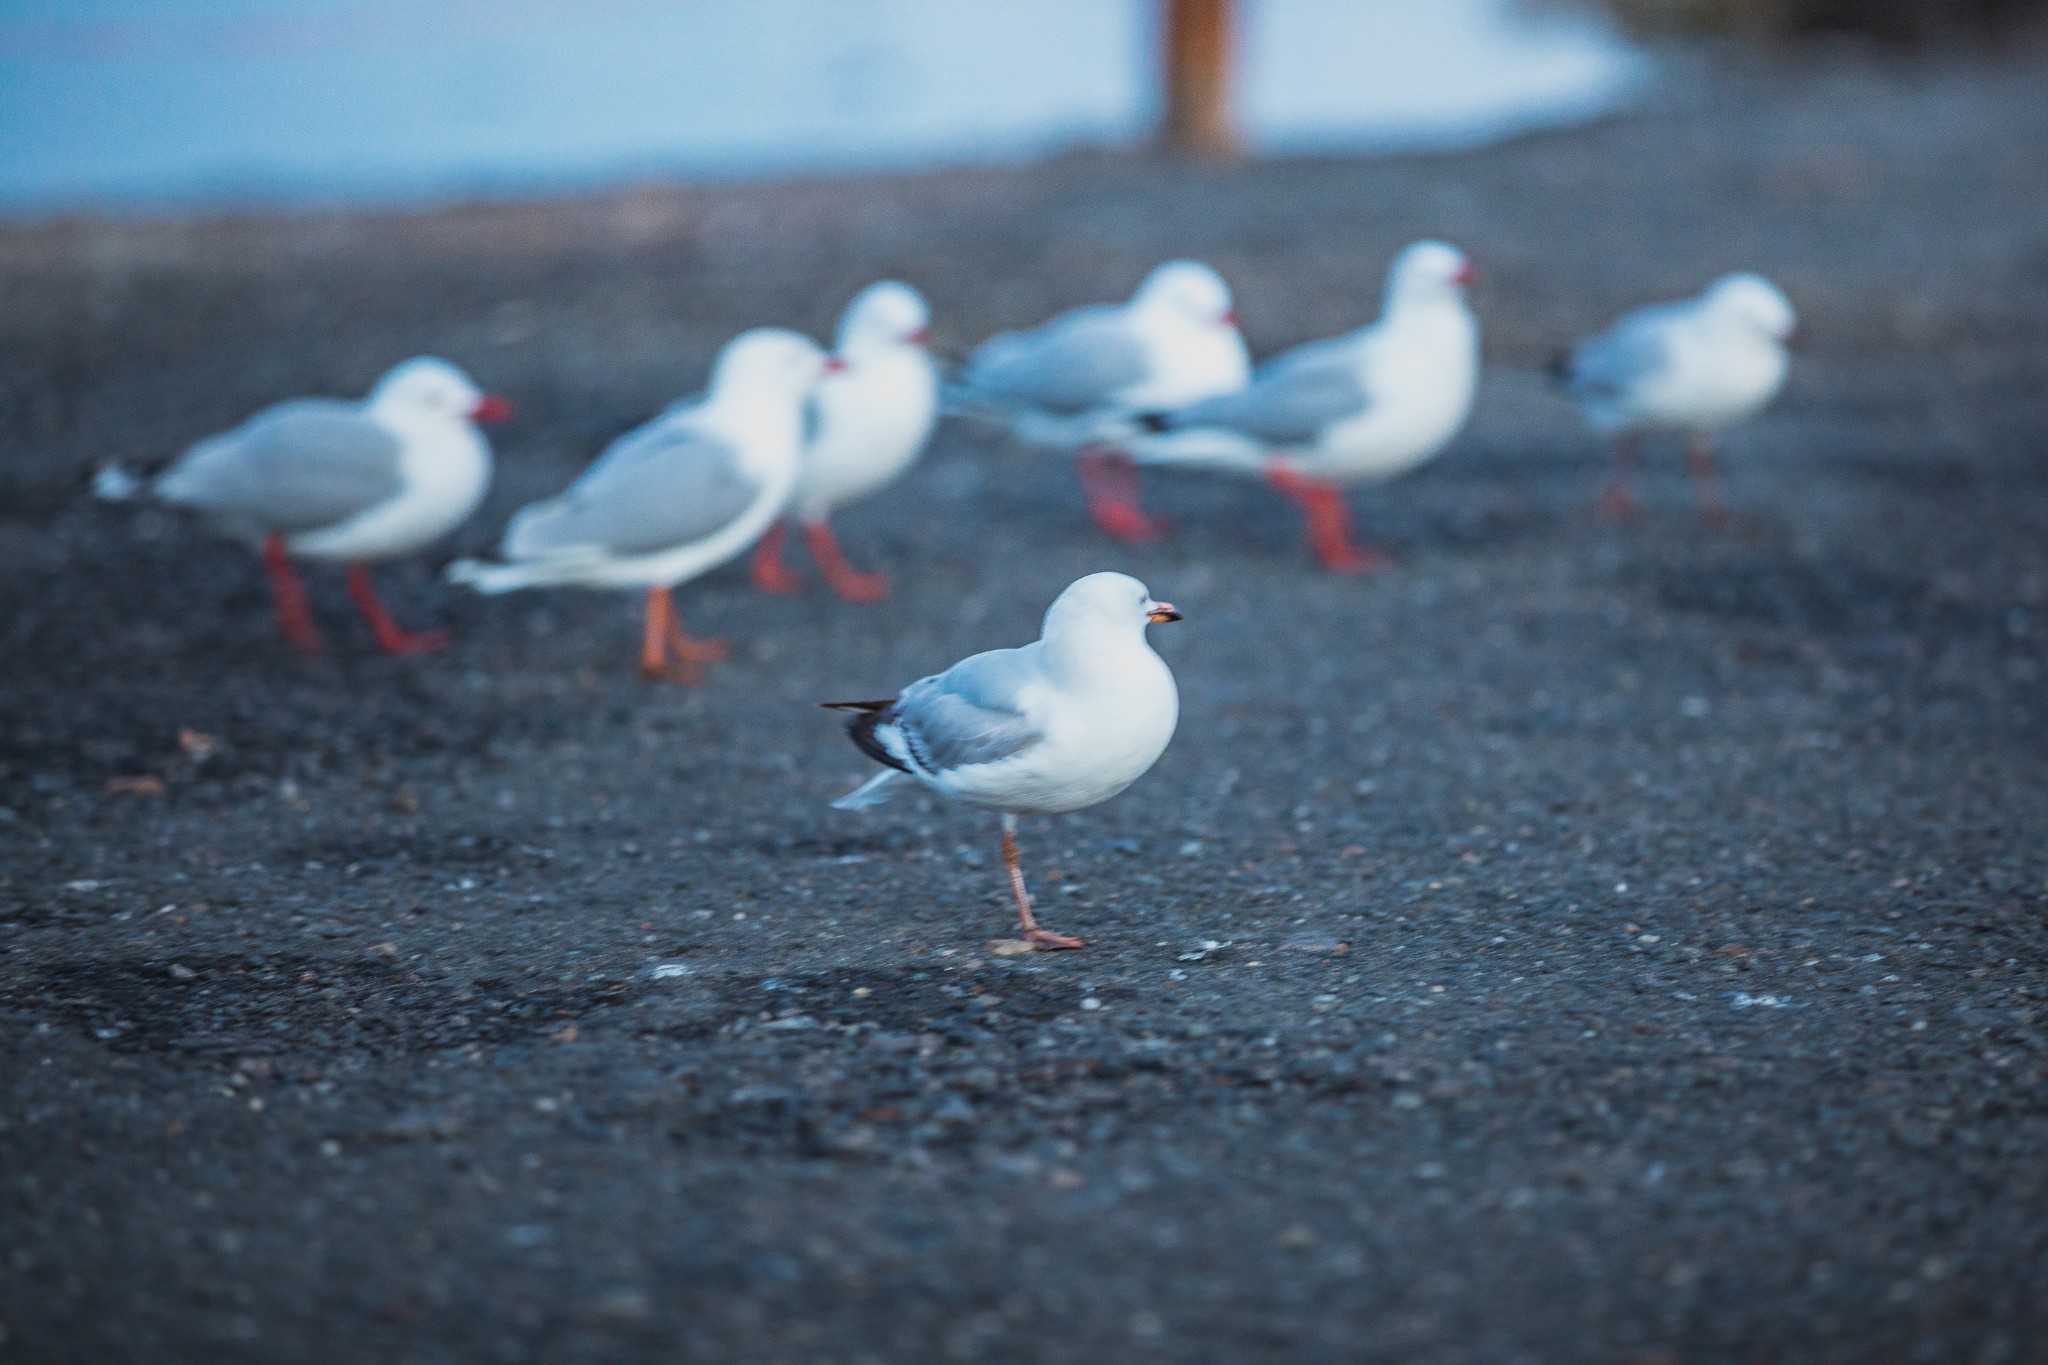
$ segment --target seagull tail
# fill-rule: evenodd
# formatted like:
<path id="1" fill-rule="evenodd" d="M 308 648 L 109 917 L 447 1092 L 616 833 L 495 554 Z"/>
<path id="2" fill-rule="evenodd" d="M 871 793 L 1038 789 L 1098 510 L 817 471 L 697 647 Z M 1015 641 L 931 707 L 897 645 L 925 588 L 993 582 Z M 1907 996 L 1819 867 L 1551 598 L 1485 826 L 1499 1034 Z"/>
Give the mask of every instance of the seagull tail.
<path id="1" fill-rule="evenodd" d="M 145 488 L 148 482 L 145 478 L 117 464 L 108 464 L 98 469 L 91 479 L 91 490 L 97 498 L 107 501 L 120 502 L 134 500 Z"/>
<path id="2" fill-rule="evenodd" d="M 443 574 L 447 581 L 468 586 L 483 594 L 494 595 L 538 585 L 549 581 L 548 576 L 529 563 L 500 563 L 465 557 L 450 563 Z"/>
<path id="3" fill-rule="evenodd" d="M 890 786 L 902 774 L 895 768 L 884 768 L 876 773 L 858 788 L 830 803 L 833 809 L 844 810 L 859 810 L 869 808 L 888 799 Z"/>

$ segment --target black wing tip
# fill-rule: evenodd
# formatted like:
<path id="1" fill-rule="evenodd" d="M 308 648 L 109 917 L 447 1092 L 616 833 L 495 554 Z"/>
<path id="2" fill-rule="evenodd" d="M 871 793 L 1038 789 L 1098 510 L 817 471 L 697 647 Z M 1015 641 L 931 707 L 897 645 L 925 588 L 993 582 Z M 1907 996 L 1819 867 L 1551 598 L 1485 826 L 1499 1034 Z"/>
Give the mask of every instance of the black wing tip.
<path id="1" fill-rule="evenodd" d="M 1548 375 L 1554 382 L 1560 385 L 1569 384 L 1573 376 L 1573 367 L 1574 355 L 1572 349 L 1564 348 L 1553 353 L 1545 368 Z"/>
<path id="2" fill-rule="evenodd" d="M 816 705 L 823 709 L 868 713 L 878 713 L 895 704 L 895 697 L 890 699 L 863 701 L 833 701 L 821 702 Z"/>
<path id="3" fill-rule="evenodd" d="M 1165 433 L 1172 428 L 1173 420 L 1170 414 L 1162 412 L 1150 412 L 1141 414 L 1137 418 L 1137 424 L 1142 431 L 1153 434 Z"/>

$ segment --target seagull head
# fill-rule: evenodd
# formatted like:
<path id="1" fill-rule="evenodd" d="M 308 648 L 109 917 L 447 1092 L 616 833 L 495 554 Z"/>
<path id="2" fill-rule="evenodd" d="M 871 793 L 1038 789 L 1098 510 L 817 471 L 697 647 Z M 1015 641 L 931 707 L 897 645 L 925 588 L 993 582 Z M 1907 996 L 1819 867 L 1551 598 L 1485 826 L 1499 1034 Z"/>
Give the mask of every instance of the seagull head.
<path id="1" fill-rule="evenodd" d="M 459 367 L 433 356 L 411 358 L 384 374 L 367 400 L 372 408 L 387 413 L 481 422 L 504 420 L 515 414 L 512 402 L 500 396 L 486 393 Z"/>
<path id="2" fill-rule="evenodd" d="M 1068 586 L 1048 609 L 1044 623 L 1044 635 L 1048 638 L 1073 632 L 1094 633 L 1102 630 L 1141 632 L 1146 624 L 1179 621 L 1184 615 L 1170 603 L 1154 599 L 1144 583 L 1128 575 L 1114 572 L 1100 572 L 1083 577 Z"/>
<path id="3" fill-rule="evenodd" d="M 894 346 L 924 347 L 928 340 L 930 309 L 923 295 L 911 286 L 897 281 L 880 281 L 859 292 L 842 314 L 835 339 L 835 350 L 842 354 Z"/>
<path id="4" fill-rule="evenodd" d="M 1464 290 L 1477 280 L 1477 272 L 1469 257 L 1459 249 L 1441 241 L 1425 240 L 1410 244 L 1398 254 L 1389 270 L 1387 286 L 1387 302 L 1390 307 L 1409 302 L 1461 300 Z"/>
<path id="5" fill-rule="evenodd" d="M 804 398 L 826 368 L 826 355 L 815 341 L 797 332 L 778 328 L 757 328 L 741 334 L 724 345 L 714 366 L 710 384 L 711 400 L 736 398 L 746 401 L 766 396 L 794 401 Z"/>
<path id="6" fill-rule="evenodd" d="M 1710 287 L 1706 296 L 1709 307 L 1720 316 L 1781 343 L 1791 342 L 1797 330 L 1797 314 L 1784 293 L 1771 280 L 1752 272 L 1740 272 L 1723 277 Z"/>
<path id="7" fill-rule="evenodd" d="M 1235 328 L 1237 324 L 1230 289 L 1219 273 L 1205 263 L 1189 260 L 1174 260 L 1156 267 L 1146 278 L 1132 298 L 1132 306 L 1141 310 L 1163 310 L 1203 325 Z"/>

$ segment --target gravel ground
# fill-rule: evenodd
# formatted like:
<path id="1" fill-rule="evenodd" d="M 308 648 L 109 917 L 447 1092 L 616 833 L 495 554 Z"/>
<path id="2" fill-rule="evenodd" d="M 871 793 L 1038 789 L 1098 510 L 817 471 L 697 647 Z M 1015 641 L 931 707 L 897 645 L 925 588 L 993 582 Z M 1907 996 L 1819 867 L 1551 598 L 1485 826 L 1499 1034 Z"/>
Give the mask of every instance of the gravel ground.
<path id="1" fill-rule="evenodd" d="M 2048 851 L 2048 96 L 2048 57 L 1698 69 L 1629 118 L 1455 157 L 1273 161 L 1226 173 L 1110 156 L 923 178 L 635 193 L 424 214 L 56 224 L 0 231 L 0 574 L 0 1356 L 10 1361 L 766 1361 L 2002 1362 L 2048 1359 Z M 376 658 L 324 576 L 337 654 L 303 663 L 275 639 L 257 566 L 172 517 L 82 502 L 77 481 L 99 459 L 157 457 L 286 393 L 359 391 L 392 359 L 432 349 L 521 400 L 491 504 L 452 555 L 700 376 L 719 340 L 758 321 L 822 328 L 852 288 L 891 273 L 928 289 L 946 346 L 1125 288 L 1167 253 L 1199 253 L 1232 277 L 1257 351 L 1350 326 L 1374 307 L 1383 262 L 1425 232 L 1472 249 L 1491 367 L 1473 428 L 1441 462 L 1355 502 L 1404 568 L 1363 582 L 1310 571 L 1290 511 L 1261 488 L 1190 476 L 1150 481 L 1179 538 L 1123 551 L 1091 532 L 1065 467 L 952 427 L 900 493 L 843 519 L 850 552 L 900 581 L 880 607 L 753 597 L 735 570 L 684 591 L 690 624 L 737 647 L 699 692 L 639 683 L 632 603 L 593 595 L 457 596 L 421 565 L 386 575 L 405 619 L 448 621 L 457 647 L 425 661 Z M 975 649 L 1023 641 L 1060 585 L 1105 566 L 1137 573 L 1190 617 L 1153 634 L 1183 686 L 1182 732 L 1158 768 L 1118 802 L 1023 832 L 1048 923 L 1093 940 L 1081 954 L 994 956 L 1008 923 L 991 819 L 912 797 L 858 816 L 825 809 L 864 769 L 818 698 L 877 695 Z M 1550 348 L 1622 309 L 1745 266 L 1781 279 L 1813 339 L 1780 406 L 1731 442 L 1732 535 L 1701 530 L 1670 450 L 1652 464 L 1648 521 L 1617 532 L 1590 517 L 1602 457 L 1536 377 Z"/>

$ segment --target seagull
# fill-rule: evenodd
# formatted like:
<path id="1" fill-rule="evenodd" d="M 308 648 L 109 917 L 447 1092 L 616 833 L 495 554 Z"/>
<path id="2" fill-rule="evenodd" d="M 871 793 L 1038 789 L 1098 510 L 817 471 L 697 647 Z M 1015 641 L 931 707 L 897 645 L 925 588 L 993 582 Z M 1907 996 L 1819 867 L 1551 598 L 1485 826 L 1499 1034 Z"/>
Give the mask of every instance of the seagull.
<path id="1" fill-rule="evenodd" d="M 1257 475 L 1304 508 L 1314 553 L 1325 568 L 1350 575 L 1393 567 L 1384 552 L 1352 543 L 1342 489 L 1349 484 L 1388 480 L 1423 464 L 1444 448 L 1468 419 L 1478 378 L 1478 326 L 1464 295 L 1476 274 L 1466 255 L 1445 243 L 1423 240 L 1403 249 L 1389 271 L 1382 314 L 1361 331 L 1296 347 L 1268 361 L 1242 390 L 1140 417 L 1145 435 L 1131 442 L 1139 463 L 1210 467 Z"/>
<path id="2" fill-rule="evenodd" d="M 1121 573 L 1101 572 L 1081 578 L 1066 588 L 1047 610 L 1039 640 L 1025 646 L 979 653 L 884 700 L 824 703 L 827 708 L 855 712 L 847 727 L 855 746 L 885 767 L 860 787 L 833 803 L 834 809 L 855 810 L 878 804 L 905 775 L 946 796 L 1001 813 L 1001 849 L 1024 940 L 1039 949 L 1081 949 L 1086 941 L 1040 928 L 1025 886 L 1015 834 L 1018 814 L 1062 814 L 1093 806 L 1120 793 L 1155 764 L 1175 731 L 1179 706 L 1173 675 L 1145 638 L 1145 624 L 1183 619 L 1171 604 L 1153 599 L 1142 582 Z"/>
<path id="3" fill-rule="evenodd" d="M 1089 306 L 1065 312 L 1031 330 L 995 335 L 972 353 L 950 397 L 962 412 L 1002 419 L 1027 444 L 1079 451 L 1078 467 L 1093 519 L 1118 540 L 1135 543 L 1158 539 L 1162 532 L 1139 505 L 1137 470 L 1118 446 L 1131 418 L 1142 412 L 1177 407 L 1242 387 L 1251 369 L 1226 282 L 1209 265 L 1180 259 L 1155 268 L 1127 303 Z"/>
<path id="4" fill-rule="evenodd" d="M 412 554 L 466 521 L 482 500 L 493 472 L 490 446 L 475 424 L 510 418 L 514 409 L 506 399 L 485 393 L 457 367 L 440 359 L 418 356 L 387 372 L 364 401 L 300 398 L 262 409 L 231 431 L 200 441 L 151 478 L 111 465 L 95 475 L 95 492 L 112 501 L 142 496 L 201 514 L 228 534 L 259 548 L 274 592 L 282 633 L 303 655 L 318 655 L 325 647 L 293 559 L 345 563 L 348 593 L 383 651 L 402 656 L 445 648 L 444 631 L 407 632 L 396 623 L 374 589 L 366 563 Z"/>
<path id="5" fill-rule="evenodd" d="M 1582 341 L 1554 363 L 1553 374 L 1594 431 L 1614 438 L 1615 476 L 1598 504 L 1602 514 L 1617 521 L 1633 518 L 1639 511 L 1630 483 L 1643 436 L 1670 430 L 1689 437 L 1688 466 L 1695 482 L 1700 515 L 1710 528 L 1724 525 L 1727 517 L 1717 486 L 1713 432 L 1757 414 L 1781 389 L 1789 367 L 1789 349 L 1797 334 L 1797 315 L 1781 289 L 1759 274 L 1744 272 L 1724 276 L 1696 298 L 1644 308 L 1626 315 L 1601 335 Z"/>
<path id="6" fill-rule="evenodd" d="M 676 404 L 653 420 L 621 436 L 561 495 L 528 505 L 513 516 L 501 541 L 499 563 L 465 559 L 450 566 L 447 576 L 490 595 L 539 585 L 642 589 L 646 595 L 641 668 L 647 678 L 693 685 L 701 681 L 701 665 L 726 657 L 724 641 L 691 639 L 684 630 L 670 590 L 740 555 L 781 515 L 797 479 L 805 401 L 825 365 L 824 353 L 810 338 L 782 329 L 755 329 L 728 341 L 715 363 L 707 394 Z"/>
<path id="7" fill-rule="evenodd" d="M 881 574 L 857 572 L 846 562 L 828 519 L 832 512 L 868 496 L 901 475 L 920 456 L 937 416 L 937 374 L 927 351 L 929 308 L 923 296 L 906 284 L 884 280 L 857 294 L 841 317 L 834 352 L 812 399 L 812 421 L 789 511 L 832 590 L 847 601 L 872 602 L 889 594 L 889 580 Z M 784 595 L 799 590 L 802 580 L 781 563 L 789 521 L 779 521 L 760 539 L 752 563 L 752 582 L 762 591 Z"/>

